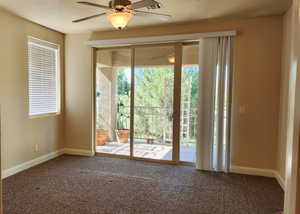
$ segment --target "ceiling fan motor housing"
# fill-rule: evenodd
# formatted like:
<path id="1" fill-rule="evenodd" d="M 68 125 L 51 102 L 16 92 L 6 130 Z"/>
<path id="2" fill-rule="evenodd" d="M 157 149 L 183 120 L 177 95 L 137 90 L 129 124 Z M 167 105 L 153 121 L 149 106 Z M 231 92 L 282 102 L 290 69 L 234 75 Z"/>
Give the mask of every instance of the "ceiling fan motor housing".
<path id="1" fill-rule="evenodd" d="M 124 9 L 126 7 L 131 5 L 132 4 L 131 1 L 127 0 L 113 0 L 115 1 L 110 1 L 109 3 L 109 7 L 111 8 L 118 9 L 116 10 L 120 9 Z"/>

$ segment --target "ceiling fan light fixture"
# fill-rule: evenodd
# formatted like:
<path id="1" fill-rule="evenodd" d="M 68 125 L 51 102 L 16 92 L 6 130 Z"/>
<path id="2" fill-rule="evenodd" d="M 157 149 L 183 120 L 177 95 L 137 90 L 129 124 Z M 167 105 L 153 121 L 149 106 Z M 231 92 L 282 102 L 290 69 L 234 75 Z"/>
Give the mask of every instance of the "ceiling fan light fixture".
<path id="1" fill-rule="evenodd" d="M 125 12 L 121 11 L 123 12 L 115 12 L 109 15 L 108 14 L 108 19 L 109 19 L 111 23 L 115 28 L 120 30 L 126 27 L 130 19 L 132 18 L 133 14 L 129 12 Z"/>
<path id="2" fill-rule="evenodd" d="M 108 6 L 86 1 L 81 1 L 77 2 L 78 4 L 100 8 L 107 11 L 107 12 L 102 13 L 82 18 L 71 21 L 74 23 L 77 23 L 96 18 L 102 16 L 107 16 L 107 18 L 116 29 L 120 30 L 126 27 L 128 23 L 134 16 L 141 17 L 149 18 L 153 18 L 161 20 L 168 20 L 172 17 L 170 15 L 138 10 L 138 9 L 143 8 L 147 8 L 156 9 L 160 8 L 160 3 L 154 0 L 136 0 L 133 4 L 131 0 L 110 0 Z"/>

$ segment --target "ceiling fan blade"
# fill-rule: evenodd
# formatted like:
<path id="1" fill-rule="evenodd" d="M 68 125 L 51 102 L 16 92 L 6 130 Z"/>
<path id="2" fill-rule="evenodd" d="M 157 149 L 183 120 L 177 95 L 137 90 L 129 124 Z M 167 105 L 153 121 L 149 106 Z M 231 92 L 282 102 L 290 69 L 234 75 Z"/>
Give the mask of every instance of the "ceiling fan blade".
<path id="1" fill-rule="evenodd" d="M 162 20 L 169 20 L 171 17 L 171 15 L 162 14 L 147 12 L 142 11 L 134 10 L 135 15 L 138 16 L 153 18 L 159 19 Z"/>
<path id="2" fill-rule="evenodd" d="M 71 21 L 74 23 L 77 23 L 87 20 L 95 18 L 101 16 L 106 15 L 106 13 L 100 13 L 102 14 L 98 14 L 83 18 Z"/>
<path id="3" fill-rule="evenodd" d="M 80 1 L 82 2 L 78 2 L 76 3 L 90 6 L 101 8 L 104 9 L 111 10 L 111 8 L 107 6 L 93 3 L 89 2 Z"/>
<path id="4" fill-rule="evenodd" d="M 132 3 L 132 5 L 133 9 L 137 9 L 150 6 L 158 3 L 154 0 L 142 0 L 134 3 Z"/>

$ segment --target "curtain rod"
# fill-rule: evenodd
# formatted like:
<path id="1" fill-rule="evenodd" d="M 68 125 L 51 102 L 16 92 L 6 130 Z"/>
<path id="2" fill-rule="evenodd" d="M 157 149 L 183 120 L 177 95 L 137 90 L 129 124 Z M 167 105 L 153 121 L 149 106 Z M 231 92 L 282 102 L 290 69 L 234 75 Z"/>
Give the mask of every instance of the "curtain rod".
<path id="1" fill-rule="evenodd" d="M 138 45 L 145 44 L 164 43 L 183 42 L 192 41 L 196 41 L 202 38 L 216 37 L 225 36 L 236 36 L 238 32 L 234 31 L 224 31 L 222 32 L 214 32 L 204 33 L 184 34 L 168 35 L 158 36 L 142 37 L 122 38 L 118 39 L 100 40 L 93 40 L 85 42 L 86 45 L 99 48 L 102 47 L 114 47 L 119 46 Z"/>

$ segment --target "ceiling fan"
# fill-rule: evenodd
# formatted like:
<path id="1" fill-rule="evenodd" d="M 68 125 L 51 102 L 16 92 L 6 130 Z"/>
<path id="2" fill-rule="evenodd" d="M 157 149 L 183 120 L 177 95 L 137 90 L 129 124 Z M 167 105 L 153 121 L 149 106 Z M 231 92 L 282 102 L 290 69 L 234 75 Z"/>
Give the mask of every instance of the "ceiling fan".
<path id="1" fill-rule="evenodd" d="M 77 2 L 78 4 L 91 6 L 103 9 L 107 11 L 107 12 L 102 13 L 83 18 L 79 19 L 73 21 L 73 23 L 78 23 L 87 20 L 106 15 L 111 22 L 114 27 L 120 30 L 124 28 L 128 23 L 130 19 L 134 16 L 139 16 L 158 19 L 163 20 L 167 20 L 172 17 L 170 15 L 155 13 L 136 10 L 145 7 L 149 9 L 157 9 L 161 7 L 160 3 L 154 0 L 142 0 L 137 2 L 133 2 L 133 3 L 129 0 L 111 0 L 108 6 L 98 4 L 84 1 Z"/>

